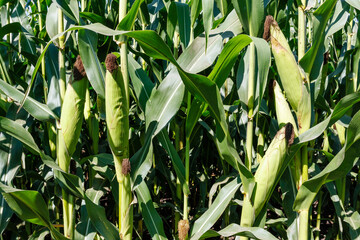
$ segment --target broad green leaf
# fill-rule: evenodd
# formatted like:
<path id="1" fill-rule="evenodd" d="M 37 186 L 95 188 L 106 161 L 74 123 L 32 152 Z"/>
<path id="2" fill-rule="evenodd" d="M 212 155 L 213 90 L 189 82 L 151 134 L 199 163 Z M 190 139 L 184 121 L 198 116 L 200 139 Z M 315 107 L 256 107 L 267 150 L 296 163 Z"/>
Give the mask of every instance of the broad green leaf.
<path id="1" fill-rule="evenodd" d="M 9 34 L 10 33 L 17 33 L 22 31 L 22 27 L 20 23 L 18 22 L 13 22 L 15 23 L 10 23 L 0 28 L 0 38 L 3 39 L 5 35 Z"/>
<path id="2" fill-rule="evenodd" d="M 139 205 L 146 227 L 149 232 L 152 239 L 155 240 L 167 239 L 165 234 L 164 231 L 163 223 L 161 218 L 155 209 L 153 204 L 149 190 L 145 182 L 146 181 L 142 181 L 140 185 L 135 189 Z"/>
<path id="3" fill-rule="evenodd" d="M 0 130 L 5 133 L 10 135 L 10 136 L 14 137 L 19 140 L 28 147 L 28 148 L 31 152 L 39 154 L 40 150 L 36 144 L 30 133 L 24 129 L 21 125 L 7 118 L 3 117 L 0 116 Z"/>
<path id="4" fill-rule="evenodd" d="M 186 117 L 185 129 L 185 133 L 187 138 L 190 138 L 191 134 L 203 111 L 205 107 L 205 104 L 200 101 L 196 99 L 194 99 L 191 104 L 190 109 Z"/>
<path id="5" fill-rule="evenodd" d="M 120 238 L 118 230 L 112 223 L 108 221 L 106 217 L 105 210 L 102 206 L 99 205 L 94 203 L 92 199 L 95 199 L 97 193 L 93 194 L 95 193 L 89 189 L 86 191 L 85 198 L 87 212 L 91 221 L 93 225 L 100 234 L 106 239 L 110 239 L 119 240 Z"/>
<path id="6" fill-rule="evenodd" d="M 321 172 L 302 184 L 296 197 L 294 205 L 294 210 L 297 211 L 309 209 L 309 208 L 317 193 L 320 189 L 322 185 L 329 181 L 333 181 L 346 175 L 357 161 L 358 157 L 358 150 L 360 146 L 360 125 L 360 111 L 355 114 L 355 115 L 352 119 L 347 130 L 346 142 L 343 148 L 335 156 L 331 161 Z"/>
<path id="7" fill-rule="evenodd" d="M 193 27 L 195 23 L 195 22 L 199 15 L 202 9 L 201 2 L 202 4 L 202 0 L 192 0 L 190 3 L 191 11 L 190 15 L 191 21 L 191 26 Z"/>
<path id="8" fill-rule="evenodd" d="M 308 142 L 315 139 L 321 135 L 325 130 L 326 129 L 337 121 L 342 117 L 343 117 L 348 110 L 352 108 L 354 104 L 358 103 L 360 100 L 360 92 L 349 94 L 348 94 L 338 102 L 331 114 L 323 121 L 319 123 L 305 132 L 299 136 L 299 141 L 302 143 Z"/>
<path id="9" fill-rule="evenodd" d="M 196 220 L 190 233 L 191 239 L 200 239 L 217 221 L 223 213 L 239 188 L 241 184 L 240 178 L 238 177 L 227 184 L 222 188 L 214 201 L 207 211 L 203 214 L 202 214 L 200 218 Z"/>
<path id="10" fill-rule="evenodd" d="M 167 132 L 164 128 L 157 136 L 158 139 L 165 150 L 166 150 L 170 157 L 172 161 L 173 166 L 175 170 L 177 178 L 179 179 L 180 183 L 182 186 L 182 191 L 186 194 L 190 194 L 189 186 L 186 184 L 185 175 L 185 169 L 184 165 L 177 152 L 170 140 Z"/>
<path id="11" fill-rule="evenodd" d="M 146 133 L 144 144 L 131 158 L 130 160 L 131 164 L 131 172 L 132 190 L 134 190 L 138 187 L 140 183 L 144 181 L 145 177 L 151 168 L 152 167 L 153 153 L 153 148 L 152 141 L 153 133 L 155 128 L 155 124 L 151 124 Z"/>
<path id="12" fill-rule="evenodd" d="M 106 20 L 105 17 L 103 17 L 99 15 L 92 12 L 80 12 L 79 14 L 81 18 L 85 18 L 89 20 L 90 22 L 94 23 L 98 22 L 105 25 L 106 24 Z"/>
<path id="13" fill-rule="evenodd" d="M 125 30 L 127 31 L 131 30 L 137 17 L 140 6 L 144 0 L 135 0 L 131 8 L 126 15 L 122 20 L 117 27 L 118 30 Z"/>
<path id="14" fill-rule="evenodd" d="M 65 15 L 77 23 L 79 23 L 79 5 L 77 0 L 57 0 L 53 1 L 63 12 Z"/>
<path id="15" fill-rule="evenodd" d="M 205 238 L 213 238 L 223 236 L 221 237 L 242 236 L 247 237 L 255 239 L 266 240 L 273 240 L 278 239 L 270 233 L 262 228 L 258 227 L 243 227 L 239 225 L 235 224 L 230 224 L 230 225 L 223 229 L 217 232 L 213 230 L 210 230 L 202 236 Z"/>
<path id="16" fill-rule="evenodd" d="M 78 40 L 79 52 L 88 78 L 92 86 L 96 92 L 101 98 L 105 99 L 105 73 L 104 69 L 99 60 L 97 56 L 97 41 L 98 35 L 92 31 L 86 30 L 79 30 L 78 35 Z"/>
<path id="17" fill-rule="evenodd" d="M 129 55 L 128 58 L 128 69 L 131 81 L 136 95 L 139 101 L 140 108 L 145 112 L 146 110 L 146 104 L 151 95 L 155 85 L 154 84 L 149 78 L 138 62 L 133 58 Z"/>
<path id="18" fill-rule="evenodd" d="M 166 25 L 167 26 L 166 30 L 170 40 L 172 40 L 174 36 L 175 29 L 177 24 L 177 9 L 176 4 L 175 2 L 171 2 L 171 4 L 170 4 L 167 16 L 167 20 Z"/>
<path id="19" fill-rule="evenodd" d="M 49 121 L 53 119 L 59 119 L 50 109 L 47 105 L 44 104 L 37 101 L 30 97 L 28 97 L 25 101 L 23 106 L 26 111 L 30 114 L 37 119 L 41 121 Z M 14 87 L 1 80 L 0 81 L 0 87 L 1 91 L 5 93 L 7 96 L 13 99 L 18 102 L 21 102 L 24 98 L 25 95 Z"/>
<path id="20" fill-rule="evenodd" d="M 360 11 L 360 2 L 356 0 L 345 0 L 347 3 Z"/>
<path id="21" fill-rule="evenodd" d="M 0 0 L 0 6 L 3 6 L 7 3 L 11 1 L 12 0 Z"/>
<path id="22" fill-rule="evenodd" d="M 313 18 L 314 32 L 313 36 L 314 41 L 312 46 L 306 53 L 300 61 L 300 64 L 306 73 L 310 74 L 312 70 L 319 48 L 323 42 L 324 41 L 325 33 L 325 29 L 330 18 L 332 14 L 332 10 L 333 10 L 336 4 L 337 0 L 326 0 L 313 14 Z"/>
<path id="23" fill-rule="evenodd" d="M 153 134 L 155 135 L 160 132 L 161 129 L 165 127 L 178 110 L 181 104 L 184 94 L 185 86 L 182 84 L 178 84 L 174 85 L 174 79 L 178 74 L 176 70 L 170 72 L 167 77 L 163 80 L 157 89 L 152 91 L 152 93 L 148 101 L 147 101 L 145 113 L 146 117 L 146 125 L 148 130 L 151 123 L 157 125 Z"/>
<path id="24" fill-rule="evenodd" d="M 250 35 L 250 36 L 257 37 L 258 37 L 260 33 L 261 35 L 264 18 L 265 10 L 264 1 L 262 0 L 232 0 L 233 5 L 239 18 L 246 33 Z"/>
<path id="25" fill-rule="evenodd" d="M 210 31 L 212 29 L 213 21 L 214 2 L 214 0 L 202 0 L 203 17 L 203 21 L 205 32 L 205 38 L 206 40 L 205 49 L 207 49 L 208 40 Z"/>
<path id="26" fill-rule="evenodd" d="M 216 3 L 223 17 L 225 17 L 228 11 L 228 4 L 227 0 L 215 0 Z"/>
<path id="27" fill-rule="evenodd" d="M 51 224 L 48 210 L 47 206 L 44 200 L 39 192 L 30 190 L 24 190 L 16 189 L 0 183 L 0 190 L 5 199 L 9 205 L 18 216 L 22 219 L 29 222 L 47 227 L 49 228 Z"/>
<path id="28" fill-rule="evenodd" d="M 188 4 L 177 2 L 175 2 L 177 11 L 177 21 L 179 29 L 180 39 L 184 46 L 186 49 L 190 41 L 190 10 Z"/>
<path id="29" fill-rule="evenodd" d="M 213 69 L 209 75 L 208 78 L 216 83 L 219 88 L 222 86 L 229 74 L 234 64 L 243 48 L 250 44 L 252 41 L 250 37 L 246 35 L 238 35 L 230 40 L 225 46 L 220 55 Z"/>

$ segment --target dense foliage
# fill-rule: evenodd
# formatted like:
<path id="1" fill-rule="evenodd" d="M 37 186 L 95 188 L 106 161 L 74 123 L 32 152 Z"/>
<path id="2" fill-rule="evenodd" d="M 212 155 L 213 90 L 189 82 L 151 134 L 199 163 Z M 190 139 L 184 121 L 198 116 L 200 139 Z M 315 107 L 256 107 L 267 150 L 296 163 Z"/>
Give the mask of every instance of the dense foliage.
<path id="1" fill-rule="evenodd" d="M 0 67 L 0 239 L 153 239 L 195 239 L 239 236 L 243 239 L 360 239 L 360 169 L 358 164 L 360 141 L 360 29 L 360 2 L 356 0 L 132 0 L 0 0 L 1 16 Z"/>

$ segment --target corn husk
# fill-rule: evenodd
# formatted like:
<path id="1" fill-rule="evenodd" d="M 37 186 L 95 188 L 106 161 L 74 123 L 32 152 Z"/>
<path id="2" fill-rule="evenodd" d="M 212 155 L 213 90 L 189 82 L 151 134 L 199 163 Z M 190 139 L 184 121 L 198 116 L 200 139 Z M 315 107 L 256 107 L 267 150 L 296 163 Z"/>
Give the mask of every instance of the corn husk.
<path id="1" fill-rule="evenodd" d="M 278 124 L 280 127 L 285 125 L 286 123 L 290 122 L 294 127 L 294 131 L 296 138 L 298 135 L 298 131 L 296 125 L 295 120 L 291 112 L 289 105 L 284 96 L 280 88 L 280 87 L 276 81 L 275 80 L 273 84 L 275 100 L 275 105 L 276 113 Z"/>
<path id="2" fill-rule="evenodd" d="M 271 195 L 282 169 L 284 161 L 286 157 L 288 148 L 294 141 L 294 131 L 293 127 L 291 123 L 287 123 L 285 126 L 278 131 L 265 154 L 263 159 L 258 168 L 255 174 L 255 179 L 256 187 L 252 196 L 244 195 L 244 202 L 241 219 L 241 226 L 251 226 L 262 209 L 269 199 Z"/>
<path id="3" fill-rule="evenodd" d="M 105 95 L 105 103 L 106 117 L 108 141 L 113 154 L 114 161 L 117 179 L 119 183 L 119 233 L 121 239 L 132 239 L 133 223 L 133 209 L 131 204 L 132 197 L 130 177 L 131 167 L 129 159 L 129 106 L 126 86 L 127 86 L 122 76 L 121 70 L 116 61 L 116 56 L 112 54 L 108 54 L 105 61 L 106 62 Z"/>
<path id="4" fill-rule="evenodd" d="M 85 71 L 82 64 L 80 56 L 79 55 L 74 66 L 73 80 L 68 84 L 63 103 L 61 112 L 60 125 L 58 144 L 58 154 L 59 166 L 65 171 L 69 171 L 69 166 L 71 157 L 75 151 L 78 140 L 80 136 L 82 125 L 85 100 L 86 90 L 88 86 L 88 82 Z"/>
<path id="5" fill-rule="evenodd" d="M 128 105 L 128 101 L 126 93 L 125 86 L 122 76 L 120 67 L 116 64 L 116 56 L 112 54 L 108 54 L 106 61 L 106 68 L 107 66 L 105 84 L 106 84 L 105 93 L 105 104 L 106 114 L 107 132 L 109 144 L 111 149 L 114 156 L 116 156 L 115 163 L 116 171 L 119 179 L 119 174 L 122 173 L 122 159 L 129 159 L 129 147 L 128 143 L 129 133 L 129 122 L 128 118 L 129 114 Z"/>

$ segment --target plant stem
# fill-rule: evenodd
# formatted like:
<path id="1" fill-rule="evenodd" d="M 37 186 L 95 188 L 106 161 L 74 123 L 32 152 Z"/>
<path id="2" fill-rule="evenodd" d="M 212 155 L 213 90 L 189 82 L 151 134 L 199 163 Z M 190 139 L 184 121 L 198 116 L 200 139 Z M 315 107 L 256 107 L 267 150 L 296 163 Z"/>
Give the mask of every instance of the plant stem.
<path id="1" fill-rule="evenodd" d="M 59 78 L 60 94 L 61 102 L 63 102 L 65 94 L 66 88 L 66 78 L 65 59 L 65 36 L 63 35 L 59 37 L 59 68 L 60 80 Z M 60 33 L 64 31 L 64 26 L 63 13 L 61 9 L 59 7 L 58 12 L 58 33 Z"/>
<path id="2" fill-rule="evenodd" d="M 181 141 L 180 132 L 180 128 L 179 124 L 178 124 L 175 119 L 175 148 L 178 153 L 183 147 L 183 142 Z M 177 177 L 176 182 L 176 195 L 178 199 L 179 202 L 176 204 L 179 208 L 182 197 L 182 191 L 180 181 Z M 178 230 L 178 223 L 180 220 L 180 213 L 176 211 L 175 213 L 175 217 L 174 221 L 175 225 L 175 232 L 179 231 Z"/>
<path id="3" fill-rule="evenodd" d="M 247 125 L 246 144 L 246 159 L 245 164 L 247 168 L 251 170 L 252 158 L 253 136 L 253 118 L 254 96 L 255 74 L 255 63 L 256 65 L 255 56 L 255 46 L 253 42 L 251 42 L 250 45 L 250 57 L 249 63 L 250 61 L 249 71 L 248 92 L 248 121 Z"/>
<path id="4" fill-rule="evenodd" d="M 119 177 L 119 230 L 121 239 L 132 240 L 133 218 L 133 208 L 131 204 L 132 200 L 132 196 L 130 178 L 130 173 L 124 175 L 122 171 L 118 173 Z M 127 39 L 125 36 L 121 36 L 119 45 L 120 49 L 121 71 L 125 92 L 126 103 L 122 103 L 126 106 L 127 115 L 128 117 L 129 107 L 129 85 L 128 62 L 128 58 Z M 127 13 L 128 0 L 119 0 L 119 24 Z M 123 141 L 126 142 L 127 148 L 127 155 L 129 151 L 128 152 L 129 144 L 128 139 L 124 139 Z M 123 156 L 124 158 L 119 160 L 122 163 L 124 159 L 130 156 Z M 127 116 L 127 126 L 129 126 L 129 120 Z M 128 129 L 124 129 L 124 131 L 128 131 Z"/>
<path id="5" fill-rule="evenodd" d="M 309 209 L 304 209 L 306 210 L 301 210 L 299 213 L 300 222 L 299 231 L 299 240 L 307 240 L 308 238 L 309 218 Z M 301 152 L 301 163 L 302 171 L 301 179 L 299 187 L 306 181 L 308 180 L 308 156 L 307 147 L 306 145 L 302 147 Z"/>
<path id="6" fill-rule="evenodd" d="M 316 227 L 318 231 L 315 234 L 315 240 L 319 240 L 320 238 L 320 234 L 321 218 L 321 212 L 323 196 L 323 192 L 321 191 L 319 191 L 318 202 L 317 212 L 317 216 Z"/>
<path id="7" fill-rule="evenodd" d="M 302 5 L 300 6 L 298 6 L 298 61 L 302 60 L 300 59 L 305 55 L 306 39 L 306 19 L 305 12 L 306 4 L 306 0 L 301 0 Z"/>
<path id="8" fill-rule="evenodd" d="M 189 156 L 190 148 L 190 137 L 191 133 L 186 133 L 185 152 L 185 178 L 187 186 L 189 186 L 189 176 L 190 160 Z M 188 194 L 184 193 L 184 199 L 183 214 L 183 218 L 184 220 L 188 220 Z M 190 92 L 188 92 L 187 97 L 187 115 L 189 115 L 191 103 L 191 96 Z"/>
<path id="9" fill-rule="evenodd" d="M 8 53 L 9 69 L 12 70 L 13 70 L 12 52 L 12 51 L 11 47 L 9 47 L 8 49 Z M 10 24 L 10 3 L 8 3 L 6 4 L 7 12 L 7 24 Z M 10 33 L 8 34 L 7 35 L 7 41 L 10 45 L 11 44 L 12 36 L 12 34 Z M 20 37 L 20 34 L 19 35 Z M 20 44 L 19 45 L 20 47 Z"/>

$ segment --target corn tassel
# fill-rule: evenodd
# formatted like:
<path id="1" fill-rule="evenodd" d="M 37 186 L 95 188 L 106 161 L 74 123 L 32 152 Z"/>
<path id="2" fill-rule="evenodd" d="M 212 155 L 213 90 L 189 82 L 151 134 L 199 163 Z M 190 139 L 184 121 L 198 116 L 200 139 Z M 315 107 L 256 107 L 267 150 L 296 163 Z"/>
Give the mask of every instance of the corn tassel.
<path id="1" fill-rule="evenodd" d="M 120 239 L 132 239 L 133 219 L 133 210 L 131 204 L 132 200 L 132 196 L 130 180 L 130 176 L 131 166 L 129 160 L 129 144 L 128 140 L 129 136 L 129 105 L 127 91 L 121 72 L 121 70 L 116 61 L 116 56 L 112 54 L 108 54 L 105 61 L 107 70 L 106 73 L 105 104 L 108 140 L 113 154 L 117 179 L 119 183 L 119 223 Z"/>

